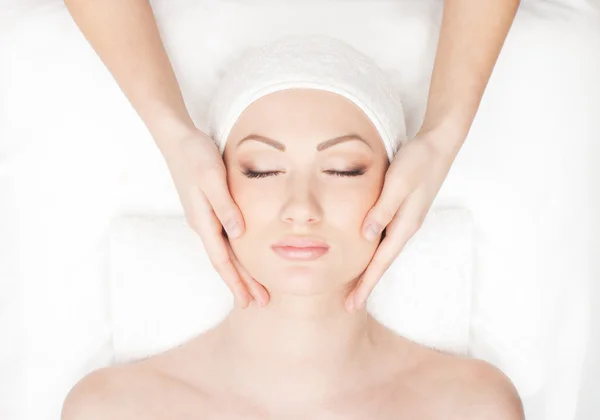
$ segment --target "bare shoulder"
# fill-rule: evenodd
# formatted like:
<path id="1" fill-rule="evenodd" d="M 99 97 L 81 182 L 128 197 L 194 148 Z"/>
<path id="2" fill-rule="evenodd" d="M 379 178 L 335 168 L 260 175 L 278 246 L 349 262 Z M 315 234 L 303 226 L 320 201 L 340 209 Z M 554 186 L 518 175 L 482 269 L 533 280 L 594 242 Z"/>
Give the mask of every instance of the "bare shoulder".
<path id="1" fill-rule="evenodd" d="M 78 420 L 83 419 L 90 420 L 106 418 L 119 402 L 120 391 L 131 386 L 131 382 L 136 380 L 140 372 L 135 372 L 128 366 L 124 366 L 103 368 L 95 371 L 82 378 L 70 391 L 63 404 L 61 420 Z"/>
<path id="2" fill-rule="evenodd" d="M 398 348 L 402 355 L 399 359 L 404 364 L 398 370 L 394 384 L 395 390 L 390 401 L 391 409 L 397 417 L 406 418 L 457 420 L 524 420 L 523 407 L 517 391 L 511 381 L 502 371 L 491 364 L 481 360 L 453 354 L 415 343 L 401 337 Z"/>
<path id="3" fill-rule="evenodd" d="M 91 373 L 79 381 L 71 390 L 64 401 L 61 420 L 104 420 L 108 418 L 116 420 L 123 420 L 136 419 L 142 417 L 149 420 L 169 418 L 168 408 L 164 403 L 165 399 L 173 403 L 176 397 L 182 409 L 193 406 L 198 399 L 198 394 L 181 383 L 143 364 L 135 364 L 103 368 Z"/>
<path id="4" fill-rule="evenodd" d="M 476 420 L 524 420 L 524 413 L 522 403 L 516 388 L 509 378 L 499 369 L 490 363 L 477 359 L 457 358 L 453 363 L 453 367 L 447 371 L 446 381 L 449 399 L 446 406 L 449 412 L 444 415 L 444 419 Z"/>

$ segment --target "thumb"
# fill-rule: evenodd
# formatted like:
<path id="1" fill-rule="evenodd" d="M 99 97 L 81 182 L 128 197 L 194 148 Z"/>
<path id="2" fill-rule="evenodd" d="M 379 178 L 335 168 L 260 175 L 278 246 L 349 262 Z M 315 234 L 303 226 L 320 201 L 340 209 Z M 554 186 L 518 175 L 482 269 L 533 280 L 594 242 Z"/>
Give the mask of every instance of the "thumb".
<path id="1" fill-rule="evenodd" d="M 375 204 L 366 215 L 363 225 L 362 230 L 364 236 L 367 240 L 372 241 L 379 237 L 379 236 L 385 228 L 392 220 L 398 211 L 405 198 L 409 193 L 408 188 L 401 185 L 393 179 L 387 179 L 379 198 Z"/>
<path id="2" fill-rule="evenodd" d="M 227 184 L 225 175 L 214 172 L 205 177 L 202 187 L 203 192 L 218 219 L 221 223 L 230 239 L 234 239 L 242 235 L 245 229 L 243 217 L 237 205 L 231 197 Z"/>

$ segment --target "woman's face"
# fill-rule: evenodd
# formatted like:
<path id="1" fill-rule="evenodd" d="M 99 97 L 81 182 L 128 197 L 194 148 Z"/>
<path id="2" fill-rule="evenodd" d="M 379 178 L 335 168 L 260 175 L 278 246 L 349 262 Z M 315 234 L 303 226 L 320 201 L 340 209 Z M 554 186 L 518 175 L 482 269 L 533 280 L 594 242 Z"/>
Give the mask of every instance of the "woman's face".
<path id="1" fill-rule="evenodd" d="M 329 92 L 307 89 L 290 89 L 266 95 L 252 104 L 243 112 L 230 133 L 224 155 L 231 194 L 243 214 L 246 230 L 244 236 L 231 241 L 232 249 L 249 274 L 266 287 L 270 293 L 319 294 L 345 289 L 365 270 L 379 242 L 362 239 L 361 228 L 364 218 L 379 196 L 388 164 L 386 151 L 377 131 L 365 114 L 349 100 Z"/>

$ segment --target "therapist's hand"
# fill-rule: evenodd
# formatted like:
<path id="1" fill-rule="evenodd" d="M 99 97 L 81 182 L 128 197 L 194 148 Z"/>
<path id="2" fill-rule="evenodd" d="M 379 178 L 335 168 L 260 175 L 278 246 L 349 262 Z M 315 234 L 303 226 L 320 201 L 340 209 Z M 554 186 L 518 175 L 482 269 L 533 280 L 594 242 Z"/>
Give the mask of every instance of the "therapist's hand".
<path id="1" fill-rule="evenodd" d="M 443 138 L 446 134 L 442 131 L 429 131 L 418 135 L 401 147 L 393 159 L 386 173 L 383 189 L 379 199 L 366 216 L 362 227 L 363 235 L 369 240 L 379 240 L 383 229 L 387 227 L 385 237 L 378 247 L 372 259 L 353 290 L 348 295 L 345 306 L 349 312 L 364 307 L 365 302 L 380 279 L 413 235 L 419 230 L 457 155 L 459 147 L 442 147 L 443 142 L 455 145 L 460 144 Z"/>
<path id="2" fill-rule="evenodd" d="M 223 227 L 231 239 L 241 236 L 245 229 L 243 217 L 238 207 L 231 197 L 227 184 L 225 167 L 221 154 L 211 138 L 199 130 L 191 130 L 175 139 L 169 139 L 168 146 L 161 149 L 166 161 L 184 210 L 188 223 L 200 236 L 212 264 L 234 295 L 236 302 L 240 307 L 245 308 L 253 298 L 260 304 L 266 304 L 270 298 L 264 287 L 245 272 L 236 259 L 230 247 L 228 238 L 223 234 Z"/>

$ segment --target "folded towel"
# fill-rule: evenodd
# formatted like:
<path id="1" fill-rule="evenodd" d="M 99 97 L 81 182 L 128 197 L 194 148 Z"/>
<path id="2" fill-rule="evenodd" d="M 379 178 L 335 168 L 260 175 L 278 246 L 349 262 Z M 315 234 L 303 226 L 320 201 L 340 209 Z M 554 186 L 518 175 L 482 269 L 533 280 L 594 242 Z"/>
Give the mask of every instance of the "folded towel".
<path id="1" fill-rule="evenodd" d="M 131 217 L 116 220 L 111 230 L 110 245 L 110 310 L 116 361 L 126 361 L 145 357 L 175 346 L 215 325 L 226 315 L 233 305 L 231 293 L 212 267 L 199 238 L 189 227 L 183 217 Z M 468 348 L 471 306 L 473 252 L 472 247 L 472 222 L 470 212 L 460 209 L 432 209 L 419 232 L 409 241 L 402 253 L 376 287 L 368 303 L 368 308 L 374 317 L 401 335 L 425 345 L 449 352 L 465 354 Z"/>
<path id="2" fill-rule="evenodd" d="M 377 66 L 375 62 L 345 42 L 323 35 L 289 35 L 262 47 L 248 50 L 230 65 L 213 98 L 209 112 L 209 133 L 223 152 L 230 131 L 241 114 L 251 103 L 270 93 L 293 88 L 303 88 L 329 91 L 345 97 L 361 108 L 377 129 L 385 145 L 390 161 L 398 148 L 406 139 L 406 129 L 403 108 L 397 90 L 385 72 Z"/>

